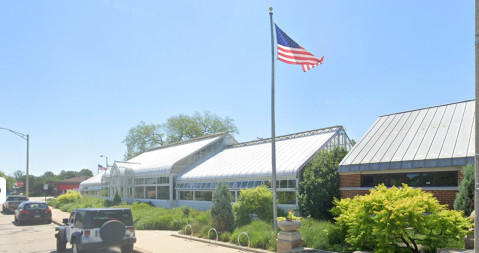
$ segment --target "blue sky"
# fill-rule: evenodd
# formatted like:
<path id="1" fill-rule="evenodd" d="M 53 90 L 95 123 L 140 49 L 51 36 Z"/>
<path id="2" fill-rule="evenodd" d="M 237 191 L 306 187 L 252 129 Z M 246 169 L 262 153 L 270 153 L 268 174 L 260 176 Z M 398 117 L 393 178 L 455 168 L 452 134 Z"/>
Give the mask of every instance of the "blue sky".
<path id="1" fill-rule="evenodd" d="M 88 168 L 96 173 L 97 163 L 105 165 L 104 155 L 108 156 L 110 165 L 114 160 L 122 160 L 126 149 L 122 142 L 129 129 L 142 121 L 149 123 L 164 123 L 169 116 L 208 110 L 222 117 L 228 116 L 234 119 L 240 133 L 236 138 L 240 142 L 271 136 L 271 38 L 268 6 L 274 6 L 274 22 L 295 41 L 318 57 L 325 56 L 324 64 L 304 73 L 300 67 L 276 61 L 276 136 L 343 124 L 351 138 L 358 141 L 380 115 L 470 99 L 474 99 L 474 1 L 411 1 L 368 0 L 358 1 L 245 1 L 130 1 L 116 0 L 78 1 L 1 1 L 0 9 L 0 126 L 30 135 L 30 173 L 39 176 L 46 171 L 77 170 Z M 9 174 L 16 170 L 25 170 L 26 141 L 6 131 L 0 129 L 0 170 Z"/>

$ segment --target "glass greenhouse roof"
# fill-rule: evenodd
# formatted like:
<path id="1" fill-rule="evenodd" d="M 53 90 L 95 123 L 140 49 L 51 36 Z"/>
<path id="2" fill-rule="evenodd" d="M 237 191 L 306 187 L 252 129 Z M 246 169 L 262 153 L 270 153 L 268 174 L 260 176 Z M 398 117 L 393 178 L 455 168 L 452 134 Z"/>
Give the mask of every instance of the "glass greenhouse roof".
<path id="1" fill-rule="evenodd" d="M 263 177 L 271 177 L 272 164 L 271 157 L 271 139 L 261 140 L 233 145 L 229 147 L 183 174 L 178 177 L 177 181 L 210 180 L 239 179 L 237 178 L 256 179 Z M 337 134 L 345 132 L 341 126 L 282 136 L 276 138 L 276 169 L 278 177 L 295 177 L 302 166 L 332 139 Z"/>

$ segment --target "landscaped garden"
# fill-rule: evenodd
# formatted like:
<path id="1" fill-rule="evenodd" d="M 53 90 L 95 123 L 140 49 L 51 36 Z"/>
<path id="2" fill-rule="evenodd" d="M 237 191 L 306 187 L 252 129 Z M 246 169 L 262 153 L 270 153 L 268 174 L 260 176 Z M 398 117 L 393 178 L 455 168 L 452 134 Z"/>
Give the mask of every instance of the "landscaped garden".
<path id="1" fill-rule="evenodd" d="M 368 195 L 335 201 L 334 221 L 322 221 L 306 217 L 302 217 L 300 231 L 302 235 L 304 247 L 342 252 L 349 252 L 355 250 L 373 250 L 377 252 L 434 252 L 438 248 L 464 248 L 463 238 L 472 224 L 461 212 L 447 210 L 430 194 L 418 189 L 414 189 L 405 185 L 400 188 L 379 186 Z M 139 230 L 172 230 L 183 234 L 186 224 L 192 225 L 194 237 L 207 238 L 210 228 L 216 228 L 219 233 L 219 241 L 237 244 L 238 235 L 243 231 L 249 235 L 251 242 L 250 247 L 275 251 L 277 234 L 273 230 L 272 193 L 265 187 L 242 190 L 237 203 L 231 206 L 229 191 L 225 184 L 221 184 L 215 196 L 213 210 L 200 211 L 185 206 L 171 209 L 155 207 L 148 203 L 137 202 L 130 204 L 123 202 L 117 197 L 112 201 L 96 197 L 83 197 L 78 193 L 70 191 L 54 200 L 49 200 L 48 204 L 67 212 L 77 208 L 102 207 L 128 207 L 132 210 L 135 228 Z M 279 216 L 288 218 L 288 214 L 278 209 Z M 212 232 L 209 239 L 215 239 L 216 235 Z M 248 244 L 243 240 L 242 245 Z M 221 207 L 222 202 L 227 204 Z M 191 233 L 188 227 L 187 234 Z"/>

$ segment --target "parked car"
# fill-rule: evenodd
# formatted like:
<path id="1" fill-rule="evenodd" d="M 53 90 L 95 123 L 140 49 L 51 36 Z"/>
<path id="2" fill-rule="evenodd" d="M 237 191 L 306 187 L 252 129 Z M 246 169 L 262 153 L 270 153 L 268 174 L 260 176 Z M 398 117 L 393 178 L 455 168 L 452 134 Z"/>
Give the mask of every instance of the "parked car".
<path id="1" fill-rule="evenodd" d="M 8 196 L 7 196 L 6 200 L 2 207 L 3 212 L 6 213 L 13 213 L 15 209 L 17 209 L 20 203 L 30 200 L 25 196 L 19 195 L 10 195 Z"/>
<path id="2" fill-rule="evenodd" d="M 131 253 L 136 242 L 135 232 L 134 230 L 132 214 L 130 208 L 84 208 L 80 209 L 74 209 L 71 213 L 69 218 L 63 220 L 64 226 L 58 226 L 55 230 L 59 232 L 55 235 L 57 243 L 57 252 L 65 251 L 67 243 L 70 243 L 74 252 L 82 253 L 91 250 L 106 248 L 116 246 L 120 247 L 122 253 Z"/>
<path id="3" fill-rule="evenodd" d="M 18 225 L 22 225 L 27 222 L 41 222 L 52 223 L 52 211 L 45 202 L 37 201 L 25 201 L 27 202 L 22 202 L 14 212 L 14 219 Z"/>

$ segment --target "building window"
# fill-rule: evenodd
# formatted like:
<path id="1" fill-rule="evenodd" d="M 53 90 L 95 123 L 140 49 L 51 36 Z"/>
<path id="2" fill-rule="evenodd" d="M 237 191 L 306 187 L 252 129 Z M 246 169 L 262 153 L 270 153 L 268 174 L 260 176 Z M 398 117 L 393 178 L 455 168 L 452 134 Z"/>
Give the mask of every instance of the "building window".
<path id="1" fill-rule="evenodd" d="M 210 191 L 195 191 L 195 201 L 212 201 L 212 192 Z"/>
<path id="2" fill-rule="evenodd" d="M 158 186 L 157 189 L 157 199 L 168 200 L 169 198 L 169 186 Z"/>
<path id="3" fill-rule="evenodd" d="M 193 191 L 179 191 L 180 194 L 179 199 L 182 200 L 193 200 Z"/>
<path id="4" fill-rule="evenodd" d="M 415 173 L 413 174 L 406 174 L 405 180 L 405 184 L 407 184 L 409 186 L 420 186 L 420 175 L 419 173 Z"/>
<path id="5" fill-rule="evenodd" d="M 437 173 L 423 173 L 423 185 L 426 186 L 433 186 L 437 185 Z"/>
<path id="6" fill-rule="evenodd" d="M 156 199 L 156 191 L 155 186 L 148 186 L 144 188 L 146 189 L 147 200 L 148 199 Z"/>
<path id="7" fill-rule="evenodd" d="M 144 199 L 144 187 L 135 187 L 134 192 L 135 198 L 138 199 Z"/>
<path id="8" fill-rule="evenodd" d="M 296 204 L 296 192 L 282 191 L 278 191 L 277 194 L 278 203 L 281 204 Z"/>
<path id="9" fill-rule="evenodd" d="M 378 185 L 383 184 L 389 187 L 393 186 L 400 187 L 403 183 L 409 186 L 414 187 L 441 186 L 439 187 L 450 186 L 458 186 L 458 171 L 454 171 L 450 172 L 435 172 L 413 173 L 405 173 L 383 174 L 373 174 L 361 175 L 361 187 L 373 187 Z"/>
<path id="10" fill-rule="evenodd" d="M 457 172 L 442 172 L 444 173 L 440 173 L 440 184 L 443 186 L 457 186 Z"/>
<path id="11" fill-rule="evenodd" d="M 361 179 L 362 180 L 361 185 L 367 187 L 365 186 L 369 186 L 373 187 L 374 185 L 374 176 L 372 175 L 363 175 Z"/>
<path id="12" fill-rule="evenodd" d="M 390 186 L 394 186 L 398 187 L 402 185 L 402 181 L 403 175 L 401 174 L 391 174 L 390 177 L 390 183 L 385 185 Z"/>

